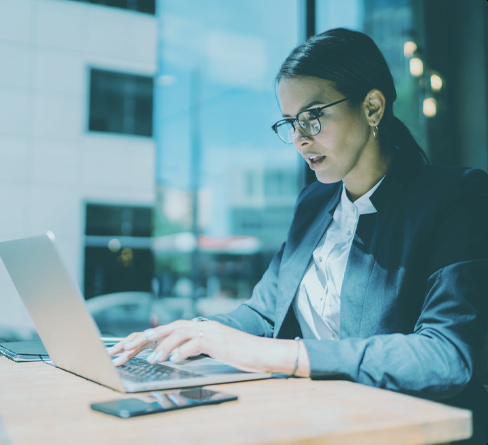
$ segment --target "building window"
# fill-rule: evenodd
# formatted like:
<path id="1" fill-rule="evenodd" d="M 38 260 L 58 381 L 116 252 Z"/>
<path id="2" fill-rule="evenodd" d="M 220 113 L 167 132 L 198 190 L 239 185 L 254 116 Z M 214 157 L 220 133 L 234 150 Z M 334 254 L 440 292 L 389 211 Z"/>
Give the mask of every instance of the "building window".
<path id="1" fill-rule="evenodd" d="M 120 72 L 108 71 L 92 68 L 90 74 L 89 120 L 88 127 L 89 131 L 125 134 L 152 137 L 153 93 L 153 78 L 151 77 Z"/>
<path id="2" fill-rule="evenodd" d="M 151 292 L 155 263 L 152 247 L 152 229 L 153 211 L 152 207 L 140 206 L 124 206 L 87 203 L 86 208 L 84 283 L 84 294 L 86 299 L 99 295 L 116 292 L 135 291 Z"/>
<path id="3" fill-rule="evenodd" d="M 135 11 L 155 15 L 155 0 L 71 0 L 74 1 L 82 2 L 106 6 L 113 7 Z"/>

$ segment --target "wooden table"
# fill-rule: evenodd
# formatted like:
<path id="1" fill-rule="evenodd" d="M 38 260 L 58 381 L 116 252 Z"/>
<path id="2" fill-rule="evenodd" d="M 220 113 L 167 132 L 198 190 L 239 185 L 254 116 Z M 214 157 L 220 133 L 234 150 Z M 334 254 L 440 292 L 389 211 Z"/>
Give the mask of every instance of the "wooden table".
<path id="1" fill-rule="evenodd" d="M 0 356 L 0 445 L 47 444 L 165 444 L 209 444 L 213 445 L 252 444 L 332 444 L 390 445 L 440 443 L 466 438 L 471 435 L 471 412 L 391 392 L 344 381 L 312 381 L 308 379 L 275 379 L 213 386 L 209 388 L 237 395 L 238 401 L 211 406 L 206 406 L 127 419 L 121 419 L 90 410 L 90 403 L 131 396 L 113 391 L 44 363 L 15 363 Z"/>

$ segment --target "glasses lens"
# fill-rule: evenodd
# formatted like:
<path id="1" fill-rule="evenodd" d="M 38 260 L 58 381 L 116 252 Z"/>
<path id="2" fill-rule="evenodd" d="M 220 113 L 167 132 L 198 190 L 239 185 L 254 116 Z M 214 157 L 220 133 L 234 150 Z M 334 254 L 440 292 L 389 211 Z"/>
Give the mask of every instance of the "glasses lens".
<path id="1" fill-rule="evenodd" d="M 321 127 L 319 119 L 314 114 L 307 110 L 298 115 L 298 119 L 300 127 L 305 131 L 308 135 L 313 136 L 317 135 L 320 131 Z"/>
<path id="2" fill-rule="evenodd" d="M 293 126 L 290 122 L 284 121 L 276 125 L 276 131 L 279 137 L 286 143 L 292 143 L 293 141 Z"/>

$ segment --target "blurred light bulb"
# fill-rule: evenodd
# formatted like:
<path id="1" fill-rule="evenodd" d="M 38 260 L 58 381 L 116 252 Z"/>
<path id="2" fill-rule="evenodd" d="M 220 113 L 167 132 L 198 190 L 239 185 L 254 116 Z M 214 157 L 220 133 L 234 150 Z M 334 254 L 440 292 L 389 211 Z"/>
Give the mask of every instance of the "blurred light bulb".
<path id="1" fill-rule="evenodd" d="M 108 243 L 108 247 L 110 251 L 115 252 L 119 251 L 121 247 L 121 244 L 119 240 L 117 239 L 111 239 Z"/>
<path id="2" fill-rule="evenodd" d="M 408 58 L 412 57 L 414 53 L 417 49 L 417 46 L 415 42 L 411 41 L 406 41 L 404 44 L 404 56 Z"/>
<path id="3" fill-rule="evenodd" d="M 430 79 L 431 83 L 431 87 L 433 91 L 440 91 L 443 85 L 443 83 L 442 79 L 439 75 L 435 74 L 432 74 Z"/>
<path id="4" fill-rule="evenodd" d="M 435 99 L 433 98 L 425 98 L 423 102 L 423 112 L 425 116 L 429 117 L 433 117 L 436 115 L 437 111 L 437 103 Z"/>
<path id="5" fill-rule="evenodd" d="M 418 77 L 422 75 L 423 73 L 423 63 L 421 59 L 416 57 L 410 59 L 410 73 L 414 76 Z"/>

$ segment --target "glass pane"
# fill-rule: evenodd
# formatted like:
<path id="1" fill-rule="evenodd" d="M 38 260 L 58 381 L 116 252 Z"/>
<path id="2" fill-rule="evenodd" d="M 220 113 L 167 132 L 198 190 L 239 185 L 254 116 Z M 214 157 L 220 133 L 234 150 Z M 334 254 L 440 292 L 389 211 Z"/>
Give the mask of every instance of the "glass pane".
<path id="1" fill-rule="evenodd" d="M 166 0 L 159 2 L 159 61 L 155 100 L 155 135 L 157 146 L 157 173 L 158 199 L 155 235 L 159 274 L 173 274 L 178 279 L 186 276 L 194 279 L 202 297 L 217 293 L 233 296 L 250 296 L 249 291 L 262 274 L 271 256 L 285 239 L 299 187 L 301 164 L 294 147 L 282 143 L 269 126 L 281 117 L 275 94 L 274 78 L 282 61 L 297 43 L 298 23 L 297 14 L 299 6 L 297 0 L 250 0 L 243 2 L 229 2 L 225 0 L 189 1 Z"/>
<path id="2" fill-rule="evenodd" d="M 412 31 L 415 27 L 413 21 L 413 6 L 411 0 L 344 0 L 340 2 L 332 0 L 321 0 L 316 2 L 317 6 L 316 23 L 317 33 L 336 27 L 348 27 L 363 31 L 373 39 L 383 53 L 393 75 L 397 92 L 397 99 L 394 104 L 394 112 L 397 117 L 404 122 L 422 148 L 428 153 L 428 149 L 426 133 L 426 120 L 421 110 L 421 94 L 419 82 L 410 74 L 409 59 L 404 56 L 404 44 L 409 38 Z"/>
<path id="3" fill-rule="evenodd" d="M 139 12 L 151 14 L 155 14 L 155 0 L 70 0 L 75 1 L 88 3 L 106 6 L 119 8 L 126 9 Z"/>
<path id="4" fill-rule="evenodd" d="M 130 206 L 112 205 L 87 203 L 86 210 L 85 235 L 96 236 L 120 236 L 143 237 L 150 237 L 152 229 L 153 210 L 151 207 L 139 206 Z"/>
<path id="5" fill-rule="evenodd" d="M 89 131 L 95 131 L 152 137 L 153 91 L 153 79 L 149 77 L 119 72 L 91 69 L 90 76 Z"/>
<path id="6" fill-rule="evenodd" d="M 153 213 L 152 207 L 142 206 L 112 205 L 93 203 L 86 203 L 84 271 L 84 297 L 89 299 L 95 296 L 117 292 L 126 292 L 133 291 L 152 292 L 152 279 L 154 275 L 154 256 L 152 250 L 151 238 Z"/>

